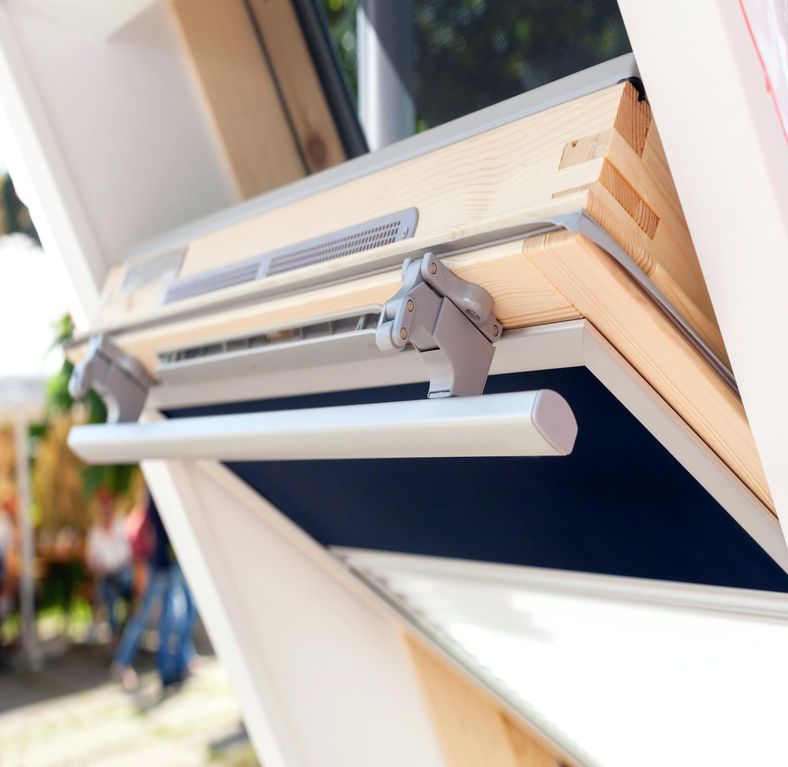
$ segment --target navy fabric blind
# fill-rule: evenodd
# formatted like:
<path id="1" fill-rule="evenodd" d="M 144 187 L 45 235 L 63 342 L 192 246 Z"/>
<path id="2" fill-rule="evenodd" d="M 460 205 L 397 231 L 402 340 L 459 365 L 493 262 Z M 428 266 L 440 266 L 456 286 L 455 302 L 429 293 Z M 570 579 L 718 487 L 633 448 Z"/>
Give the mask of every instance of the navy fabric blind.
<path id="1" fill-rule="evenodd" d="M 565 458 L 492 458 L 269 462 L 233 463 L 228 466 L 322 544 L 697 583 L 788 592 L 788 577 L 687 472 L 584 367 L 490 377 L 487 393 L 550 387 L 563 395 L 573 407 L 580 428 L 574 454 Z M 404 386 L 179 410 L 169 416 L 259 411 L 411 399 L 426 396 L 426 385 Z"/>

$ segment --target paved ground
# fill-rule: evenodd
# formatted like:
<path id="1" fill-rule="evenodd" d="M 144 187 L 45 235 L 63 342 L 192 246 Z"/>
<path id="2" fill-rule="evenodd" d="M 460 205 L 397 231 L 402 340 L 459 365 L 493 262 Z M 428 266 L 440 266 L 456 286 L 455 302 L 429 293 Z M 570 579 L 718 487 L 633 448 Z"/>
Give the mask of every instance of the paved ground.
<path id="1" fill-rule="evenodd" d="M 118 685 L 108 681 L 107 652 L 106 647 L 79 645 L 48 659 L 42 671 L 33 673 L 0 672 L 0 767 L 193 767 L 199 765 L 222 767 L 252 767 L 257 764 L 241 727 L 238 705 L 220 665 L 213 657 L 200 657 L 193 677 L 178 691 L 163 695 L 154 672 L 146 670 L 143 658 L 140 690 L 133 695 L 123 692 Z"/>

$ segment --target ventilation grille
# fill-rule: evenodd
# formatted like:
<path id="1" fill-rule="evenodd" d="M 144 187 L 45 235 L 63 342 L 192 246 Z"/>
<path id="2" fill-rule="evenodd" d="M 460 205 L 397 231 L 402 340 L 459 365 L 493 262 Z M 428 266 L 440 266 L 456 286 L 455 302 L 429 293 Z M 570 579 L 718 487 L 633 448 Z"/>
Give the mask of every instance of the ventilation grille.
<path id="1" fill-rule="evenodd" d="M 180 279 L 170 284 L 167 289 L 164 301 L 165 304 L 190 298 L 225 288 L 241 284 L 255 280 L 259 271 L 260 259 L 256 258 L 220 269 Z"/>
<path id="2" fill-rule="evenodd" d="M 299 341 L 323 338 L 375 328 L 380 316 L 376 311 L 363 314 L 335 319 L 309 325 L 224 340 L 202 345 L 169 350 L 158 354 L 159 365 L 170 365 L 197 360 L 204 360 L 230 353 L 243 352 L 256 349 L 269 348 Z"/>
<path id="3" fill-rule="evenodd" d="M 266 275 L 274 275 L 298 268 L 339 258 L 397 242 L 412 235 L 416 224 L 416 209 L 409 209 L 395 216 L 382 220 L 363 224 L 356 228 L 315 240 L 270 257 Z"/>
<path id="4" fill-rule="evenodd" d="M 317 238 L 283 248 L 240 263 L 173 281 L 164 294 L 163 303 L 167 304 L 315 264 L 362 252 L 413 237 L 418 219 L 417 208 L 410 208 Z"/>

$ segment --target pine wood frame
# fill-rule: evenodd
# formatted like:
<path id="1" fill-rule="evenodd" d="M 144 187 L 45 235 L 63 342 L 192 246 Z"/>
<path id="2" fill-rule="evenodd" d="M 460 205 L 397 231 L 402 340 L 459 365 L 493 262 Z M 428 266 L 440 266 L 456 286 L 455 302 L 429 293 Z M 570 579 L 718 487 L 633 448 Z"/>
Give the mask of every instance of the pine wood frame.
<path id="1" fill-rule="evenodd" d="M 456 142 L 416 158 L 194 237 L 186 248 L 181 275 L 194 274 L 400 208 L 416 205 L 421 216 L 415 238 L 221 291 L 222 300 L 242 302 L 212 313 L 217 296 L 206 295 L 163 306 L 159 302 L 163 284 L 155 283 L 128 294 L 119 290 L 127 265 L 116 267 L 106 284 L 103 304 L 91 332 L 111 332 L 117 342 L 154 372 L 158 351 L 285 326 L 381 304 L 397 290 L 400 274 L 396 268 L 299 292 L 300 279 L 334 281 L 339 270 L 355 265 L 374 272 L 376 264 L 395 255 L 476 234 L 493 236 L 502 226 L 583 208 L 607 230 L 723 360 L 725 351 L 648 106 L 629 83 L 622 83 Z M 579 235 L 558 232 L 484 248 L 445 259 L 459 275 L 482 284 L 494 296 L 496 313 L 507 329 L 584 317 L 608 339 L 770 510 L 775 509 L 742 405 L 738 397 L 610 257 Z M 273 288 L 295 291 L 283 297 L 265 297 Z M 147 327 L 127 327 L 130 319 Z"/>
<path id="2" fill-rule="evenodd" d="M 344 161 L 345 153 L 297 18 L 289 0 L 171 0 L 170 6 L 226 159 L 228 169 L 241 199 L 246 199 Z"/>
<path id="3" fill-rule="evenodd" d="M 375 261 L 475 234 L 492 233 L 514 223 L 583 208 L 609 233 L 724 361 L 725 351 L 650 110 L 630 84 L 620 84 L 452 144 L 420 157 L 193 238 L 186 248 L 181 275 L 194 274 L 415 204 L 421 216 L 416 238 L 398 244 L 223 291 L 223 298 L 246 301 L 211 313 L 216 296 L 205 296 L 163 307 L 158 302 L 163 285 L 154 284 L 127 295 L 119 291 L 126 267 L 116 268 L 106 285 L 103 306 L 92 329 L 111 332 L 118 343 L 153 371 L 158 350 L 282 326 L 303 324 L 312 319 L 382 304 L 399 287 L 399 270 L 374 271 Z M 742 404 L 737 396 L 623 269 L 606 253 L 577 233 L 557 232 L 509 242 L 446 258 L 455 272 L 486 287 L 494 297 L 496 314 L 507 329 L 584 317 L 636 370 L 772 513 L 774 507 Z M 477 690 L 422 647 L 407 640 L 450 765 L 461 765 L 495 761 L 512 765 L 555 762 L 555 754 L 525 730 L 512 729 L 508 719 Z M 307 275 L 330 283 L 338 268 L 352 262 L 369 266 L 370 275 L 299 292 L 297 283 Z M 283 297 L 266 297 L 273 286 L 295 291 Z M 126 327 L 130 318 L 148 326 Z"/>

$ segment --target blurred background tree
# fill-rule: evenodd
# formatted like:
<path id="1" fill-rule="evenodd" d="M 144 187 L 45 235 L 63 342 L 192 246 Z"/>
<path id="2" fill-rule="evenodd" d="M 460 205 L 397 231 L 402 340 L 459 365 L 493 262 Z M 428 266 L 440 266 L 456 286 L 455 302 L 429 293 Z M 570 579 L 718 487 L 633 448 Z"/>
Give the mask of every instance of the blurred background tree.
<path id="1" fill-rule="evenodd" d="M 61 452 L 66 464 L 81 466 L 81 489 L 84 497 L 89 500 L 101 486 L 107 488 L 120 498 L 134 493 L 136 466 L 130 465 L 88 466 L 80 463 L 67 448 L 64 442 L 72 423 L 105 423 L 107 415 L 103 401 L 92 389 L 82 401 L 75 401 L 71 396 L 68 386 L 74 366 L 64 354 L 61 370 L 47 382 L 47 411 L 52 433 L 47 435 L 54 444 L 50 446 L 44 441 L 39 449 L 39 459 L 44 445 L 53 451 Z M 56 324 L 54 345 L 64 347 L 72 338 L 74 331 L 73 323 L 70 316 L 66 315 Z"/>
<path id="2" fill-rule="evenodd" d="M 357 0 L 322 0 L 331 36 L 354 98 L 357 94 L 356 25 Z"/>
<path id="3" fill-rule="evenodd" d="M 66 441 L 69 429 L 76 422 L 103 423 L 106 419 L 106 410 L 100 398 L 92 390 L 82 402 L 75 402 L 68 392 L 68 383 L 74 366 L 65 357 L 60 369 L 47 383 L 47 410 L 44 422 L 31 428 L 34 460 L 32 478 L 36 522 L 43 532 L 52 534 L 65 527 L 82 534 L 90 521 L 92 500 L 99 486 L 107 487 L 118 497 L 121 505 L 130 506 L 137 494 L 140 483 L 133 466 L 89 467 L 80 462 L 67 447 Z M 24 235 L 39 243 L 39 239 L 27 208 L 20 200 L 9 177 L 0 174 L 0 236 Z M 0 425 L 0 503 L 15 497 L 13 428 Z M 64 315 L 53 329 L 53 347 L 63 347 L 72 337 L 74 330 L 71 318 Z"/>
<path id="4" fill-rule="evenodd" d="M 22 234 L 26 235 L 38 243 L 39 239 L 27 208 L 18 197 L 10 178 L 7 174 L 0 174 L 0 236 L 15 234 Z"/>
<path id="5" fill-rule="evenodd" d="M 14 452 L 14 432 L 12 426 L 5 424 L 0 424 L 0 509 L 7 503 L 15 504 L 16 494 Z"/>
<path id="6" fill-rule="evenodd" d="M 413 74 L 413 91 L 419 129 L 432 127 L 573 73 L 631 50 L 616 0 L 414 0 L 415 64 Z"/>

